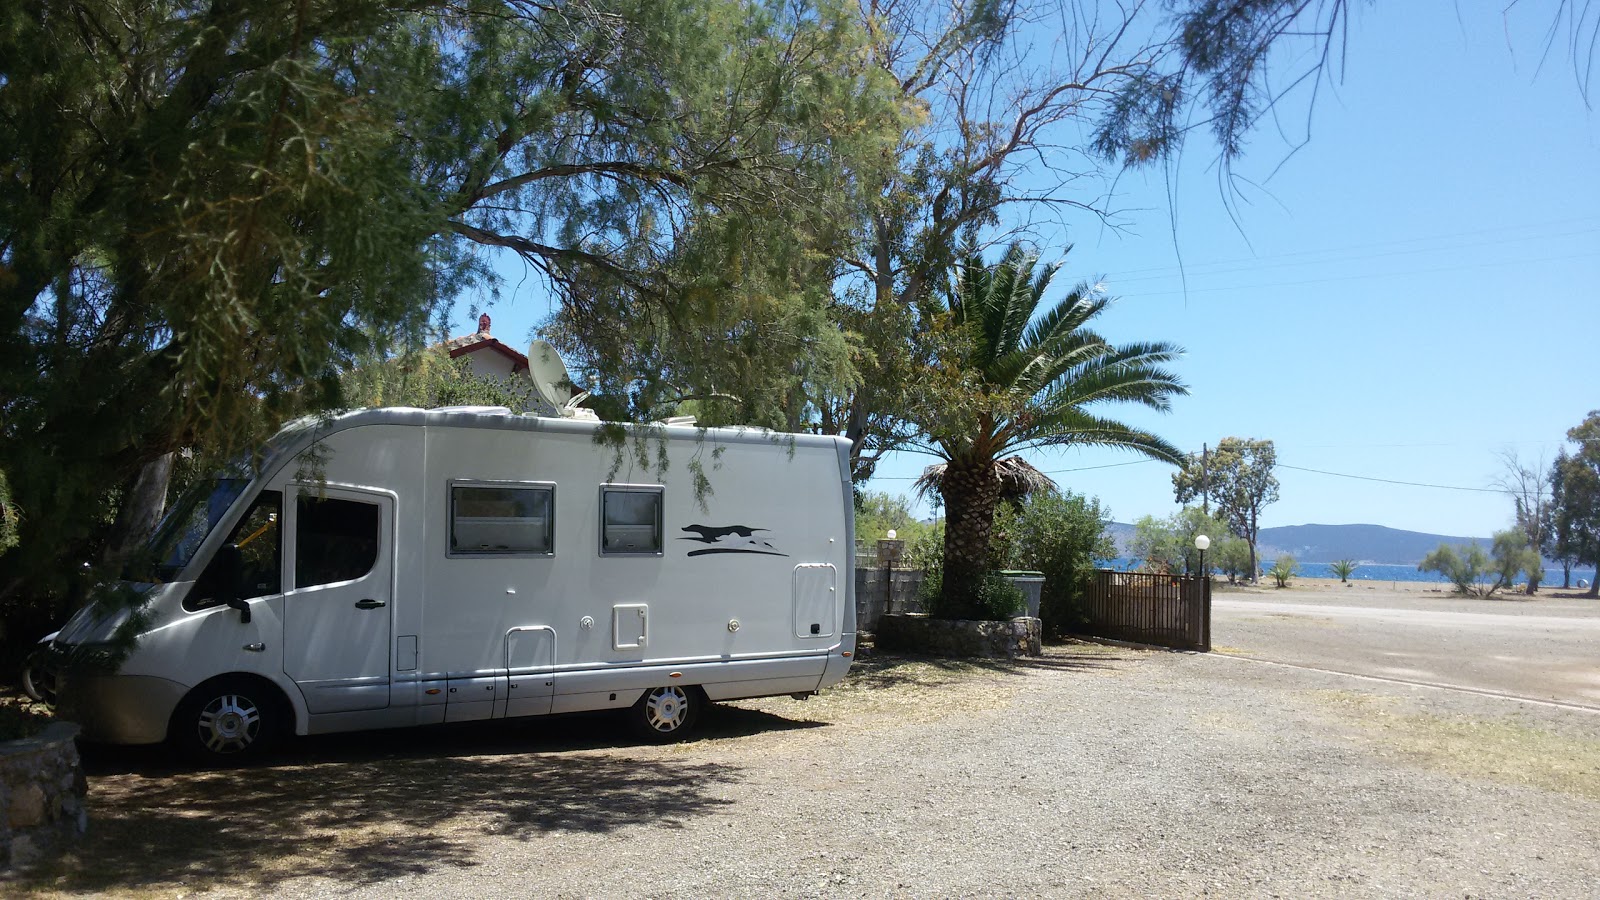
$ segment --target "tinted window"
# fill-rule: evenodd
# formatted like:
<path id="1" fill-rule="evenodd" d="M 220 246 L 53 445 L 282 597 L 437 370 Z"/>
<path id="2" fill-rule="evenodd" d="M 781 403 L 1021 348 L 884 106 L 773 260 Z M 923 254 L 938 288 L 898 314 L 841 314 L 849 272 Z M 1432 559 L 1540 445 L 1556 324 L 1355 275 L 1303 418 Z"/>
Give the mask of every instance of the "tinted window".
<path id="1" fill-rule="evenodd" d="M 302 495 L 297 500 L 297 524 L 295 586 L 301 588 L 357 579 L 369 573 L 377 559 L 379 542 L 379 505 L 355 501 Z"/>
<path id="2" fill-rule="evenodd" d="M 623 553 L 661 553 L 662 493 L 660 489 L 635 489 L 603 488 L 602 493 L 602 535 L 601 552 L 606 554 Z"/>
<path id="3" fill-rule="evenodd" d="M 453 486 L 450 537 L 450 553 L 455 554 L 551 553 L 553 541 L 553 489 L 548 487 L 480 486 Z"/>
<path id="4" fill-rule="evenodd" d="M 231 532 L 225 543 L 238 546 L 242 564 L 239 583 L 233 587 L 238 597 L 247 599 L 281 593 L 281 516 L 282 494 L 274 491 L 263 491 L 254 502 L 250 510 Z M 220 601 L 217 565 L 211 564 L 184 602 L 184 607 L 192 611 L 217 605 Z"/>

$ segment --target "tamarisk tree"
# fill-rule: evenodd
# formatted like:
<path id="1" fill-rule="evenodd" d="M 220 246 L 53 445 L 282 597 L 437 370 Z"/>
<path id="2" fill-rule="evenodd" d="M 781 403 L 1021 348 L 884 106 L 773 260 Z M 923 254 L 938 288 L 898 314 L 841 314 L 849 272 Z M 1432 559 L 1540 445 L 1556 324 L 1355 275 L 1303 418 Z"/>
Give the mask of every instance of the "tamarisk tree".
<path id="1" fill-rule="evenodd" d="M 1249 548 L 1250 579 L 1257 582 L 1259 522 L 1261 509 L 1279 499 L 1279 483 L 1273 472 L 1276 459 L 1273 441 L 1227 437 L 1206 454 L 1189 454 L 1172 477 L 1177 502 L 1183 504 L 1203 495 L 1209 498 L 1234 535 L 1244 540 Z"/>

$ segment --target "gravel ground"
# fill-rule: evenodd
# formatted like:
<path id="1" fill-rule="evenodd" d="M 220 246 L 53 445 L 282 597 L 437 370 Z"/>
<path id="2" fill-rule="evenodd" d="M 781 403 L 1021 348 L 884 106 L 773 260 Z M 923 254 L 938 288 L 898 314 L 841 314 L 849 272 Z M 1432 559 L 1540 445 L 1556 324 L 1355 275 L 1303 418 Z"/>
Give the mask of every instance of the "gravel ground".
<path id="1" fill-rule="evenodd" d="M 455 897 L 808 897 L 1101 896 L 1600 897 L 1600 715 L 1271 666 L 1215 655 L 1146 652 L 1090 645 L 1055 648 L 1034 664 L 988 666 L 870 658 L 840 687 L 806 704 L 783 700 L 745 702 L 716 710 L 703 740 L 665 748 L 626 746 L 608 723 L 585 719 L 305 741 L 272 766 L 232 773 L 164 773 L 155 758 L 94 758 L 94 832 L 82 853 L 25 880 L 0 884 L 0 893 L 252 896 Z"/>

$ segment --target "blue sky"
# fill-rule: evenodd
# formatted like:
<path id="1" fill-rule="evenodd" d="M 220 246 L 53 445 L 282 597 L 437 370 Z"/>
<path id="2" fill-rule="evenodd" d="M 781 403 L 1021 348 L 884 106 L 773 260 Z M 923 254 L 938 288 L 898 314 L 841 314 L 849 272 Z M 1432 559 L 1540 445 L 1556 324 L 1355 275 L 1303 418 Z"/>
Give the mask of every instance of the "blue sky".
<path id="1" fill-rule="evenodd" d="M 1088 217 L 1040 233 L 1047 258 L 1074 244 L 1057 284 L 1099 279 L 1118 301 L 1098 325 L 1113 342 L 1160 339 L 1178 342 L 1189 351 L 1176 368 L 1193 390 L 1165 417 L 1131 409 L 1117 411 L 1188 450 L 1230 435 L 1274 439 L 1278 449 L 1282 499 L 1265 511 L 1263 525 L 1370 523 L 1421 531 L 1482 536 L 1509 524 L 1510 501 L 1492 492 L 1401 486 L 1286 468 L 1478 489 L 1490 488 L 1503 449 L 1548 462 L 1565 435 L 1600 399 L 1600 115 L 1585 105 L 1568 58 L 1558 47 L 1538 70 L 1547 4 L 1503 20 L 1501 2 L 1414 1 L 1356 5 L 1343 76 L 1324 86 L 1309 122 L 1311 141 L 1296 152 L 1271 128 L 1258 132 L 1235 171 L 1257 183 L 1235 199 L 1235 223 L 1219 190 L 1210 146 L 1195 140 L 1173 170 L 1123 174 L 1115 183 L 1123 227 L 1113 230 Z M 1099 496 L 1120 522 L 1174 511 L 1168 466 L 1111 450 L 1036 452 L 1031 460 L 1073 491 Z M 516 272 L 492 313 L 495 334 L 519 343 L 550 307 L 545 285 Z M 909 454 L 887 460 L 870 488 L 902 493 L 929 459 Z M 1291 139 L 1307 126 L 1302 106 L 1282 122 Z M 460 305 L 455 334 L 471 330 L 466 304 Z"/>

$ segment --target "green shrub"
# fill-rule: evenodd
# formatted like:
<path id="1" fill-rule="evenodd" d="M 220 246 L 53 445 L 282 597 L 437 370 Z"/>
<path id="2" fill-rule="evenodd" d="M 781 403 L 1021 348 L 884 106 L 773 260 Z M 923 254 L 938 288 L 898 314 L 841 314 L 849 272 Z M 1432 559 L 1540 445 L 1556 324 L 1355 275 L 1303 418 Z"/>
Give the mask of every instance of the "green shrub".
<path id="1" fill-rule="evenodd" d="M 1330 564 L 1329 568 L 1331 572 L 1339 577 L 1342 582 L 1347 582 L 1350 575 L 1359 565 L 1354 561 L 1349 559 L 1341 559 Z"/>
<path id="2" fill-rule="evenodd" d="M 1025 613 L 1026 597 L 1023 591 L 1002 576 L 990 573 L 979 586 L 977 606 L 989 620 L 1008 620 Z"/>
<path id="3" fill-rule="evenodd" d="M 1013 585 L 1003 576 L 991 573 L 979 584 L 977 596 L 973 605 L 985 620 L 1008 620 L 1022 614 L 1025 609 L 1026 597 L 1022 590 Z M 932 618 L 942 618 L 942 573 L 936 570 L 925 573 L 925 578 L 919 590 L 919 598 L 926 613 Z"/>
<path id="4" fill-rule="evenodd" d="M 1289 586 L 1290 579 L 1299 572 L 1295 559 L 1289 555 L 1282 555 L 1277 558 L 1273 567 L 1268 573 L 1274 580 L 1277 588 L 1285 588 Z"/>
<path id="5" fill-rule="evenodd" d="M 1091 586 L 1096 559 L 1115 556 L 1115 547 L 1104 531 L 1110 515 L 1096 498 L 1065 492 L 1032 494 L 1010 517 L 1006 527 L 1010 535 L 1009 553 L 1004 561 L 1004 568 L 1041 571 L 1045 576 L 1040 601 L 1039 614 L 1045 634 L 1053 637 L 1066 633 L 1087 621 L 1087 596 Z"/>
<path id="6" fill-rule="evenodd" d="M 1435 572 L 1452 582 L 1459 593 L 1467 594 L 1477 592 L 1478 582 L 1489 574 L 1490 560 L 1483 548 L 1475 544 L 1465 546 L 1460 553 L 1451 545 L 1441 543 L 1435 550 L 1428 554 L 1418 566 L 1418 571 Z"/>

